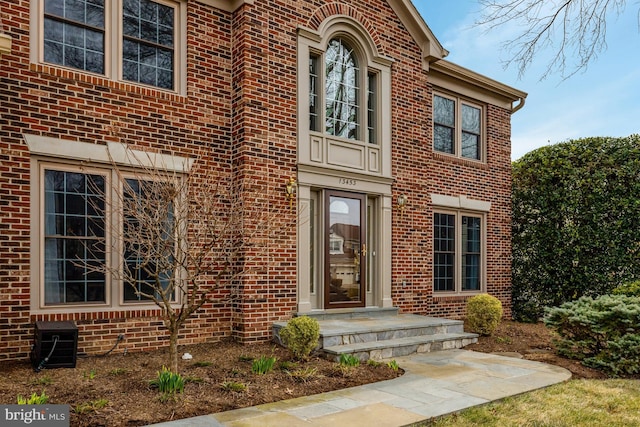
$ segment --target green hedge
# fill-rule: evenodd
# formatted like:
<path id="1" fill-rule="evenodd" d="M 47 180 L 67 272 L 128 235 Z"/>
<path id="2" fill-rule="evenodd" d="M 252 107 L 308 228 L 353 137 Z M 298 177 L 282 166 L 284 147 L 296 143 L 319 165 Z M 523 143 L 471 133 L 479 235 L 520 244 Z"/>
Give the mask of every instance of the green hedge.
<path id="1" fill-rule="evenodd" d="M 537 321 L 544 313 L 544 306 L 554 307 L 582 296 L 594 297 L 611 293 L 617 285 L 640 280 L 640 235 L 637 224 L 640 201 L 640 134 L 622 138 L 585 138 L 542 147 L 527 154 L 513 163 L 512 200 L 512 245 L 513 249 L 512 306 L 514 319 L 522 321 Z"/>

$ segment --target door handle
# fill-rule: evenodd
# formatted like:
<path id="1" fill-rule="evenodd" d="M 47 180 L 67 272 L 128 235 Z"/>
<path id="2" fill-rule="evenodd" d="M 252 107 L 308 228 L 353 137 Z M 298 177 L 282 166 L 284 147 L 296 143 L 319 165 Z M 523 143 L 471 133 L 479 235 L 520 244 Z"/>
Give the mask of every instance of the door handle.
<path id="1" fill-rule="evenodd" d="M 362 256 L 365 257 L 366 257 L 367 253 L 366 244 L 362 244 Z"/>

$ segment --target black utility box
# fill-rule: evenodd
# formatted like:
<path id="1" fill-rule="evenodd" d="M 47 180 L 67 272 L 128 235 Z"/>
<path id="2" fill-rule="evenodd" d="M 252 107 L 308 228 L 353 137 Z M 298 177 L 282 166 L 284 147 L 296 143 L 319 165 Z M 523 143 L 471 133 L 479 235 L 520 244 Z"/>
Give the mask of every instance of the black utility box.
<path id="1" fill-rule="evenodd" d="M 78 329 L 74 322 L 70 321 L 37 321 L 35 324 L 34 339 L 34 345 L 30 355 L 31 361 L 35 369 L 50 368 L 75 368 L 77 355 Z M 46 357 L 50 359 L 43 366 L 39 366 Z"/>

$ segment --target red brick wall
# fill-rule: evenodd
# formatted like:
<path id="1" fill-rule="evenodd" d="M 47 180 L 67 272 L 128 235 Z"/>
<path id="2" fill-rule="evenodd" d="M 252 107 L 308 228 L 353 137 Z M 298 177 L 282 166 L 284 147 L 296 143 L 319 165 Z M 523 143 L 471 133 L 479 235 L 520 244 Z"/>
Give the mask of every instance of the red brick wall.
<path id="1" fill-rule="evenodd" d="M 259 248 L 250 248 L 243 255 L 243 268 L 248 271 L 240 283 L 240 298 L 233 304 L 233 336 L 243 342 L 265 341 L 271 339 L 271 326 L 274 321 L 290 318 L 296 309 L 296 240 L 295 209 L 289 210 L 284 194 L 285 185 L 296 170 L 296 40 L 294 11 L 289 11 L 281 2 L 257 2 L 252 6 L 243 8 L 235 13 L 233 21 L 233 165 L 237 179 L 247 182 L 262 182 L 275 191 L 272 198 L 267 197 L 247 201 L 245 215 L 250 218 L 257 211 L 272 209 L 280 213 L 272 219 L 270 237 L 262 254 L 256 252 Z M 250 264 L 258 261 L 261 267 L 254 269 Z"/>
<path id="2" fill-rule="evenodd" d="M 296 211 L 289 211 L 283 190 L 287 179 L 295 175 L 297 138 L 296 30 L 299 25 L 315 29 L 328 15 L 350 15 L 370 31 L 380 53 L 396 60 L 392 67 L 392 109 L 394 194 L 407 193 L 410 202 L 402 217 L 393 212 L 392 298 L 402 311 L 459 318 L 464 312 L 464 300 L 432 297 L 432 211 L 428 194 L 461 195 L 493 203 L 488 219 L 488 289 L 509 309 L 510 257 L 509 195 L 510 187 L 510 117 L 508 111 L 488 106 L 488 164 L 478 166 L 431 153 L 431 89 L 428 73 L 422 70 L 421 51 L 385 1 L 257 1 L 231 14 L 208 7 L 196 1 L 188 1 L 187 93 L 183 96 L 29 62 L 29 0 L 0 2 L 4 30 L 13 37 L 13 51 L 0 57 L 0 359 L 26 357 L 32 342 L 33 323 L 37 320 L 75 320 L 80 329 L 80 352 L 103 352 L 111 347 L 120 333 L 128 337 L 121 345 L 133 350 L 161 347 L 167 338 L 157 311 L 98 312 L 50 316 L 30 314 L 30 250 L 30 155 L 21 135 L 30 134 L 101 144 L 112 140 L 186 157 L 208 150 L 207 166 L 241 181 L 271 188 L 273 192 L 246 203 L 247 220 L 256 210 L 273 209 L 284 213 L 273 219 L 273 229 L 290 230 L 248 248 L 238 263 L 249 272 L 234 284 L 234 302 L 206 306 L 185 328 L 180 345 L 232 336 L 244 342 L 269 340 L 273 321 L 292 316 L 296 309 Z"/>
<path id="3" fill-rule="evenodd" d="M 393 244 L 393 280 L 392 297 L 394 302 L 402 311 L 453 318 L 462 318 L 465 314 L 467 296 L 437 296 L 432 292 L 433 210 L 429 194 L 455 196 L 464 195 L 471 199 L 491 202 L 491 209 L 487 216 L 486 235 L 487 292 L 502 300 L 505 317 L 511 317 L 511 208 L 510 115 L 508 111 L 488 104 L 487 109 L 487 161 L 485 165 L 432 152 L 429 145 L 432 137 L 432 128 L 426 125 L 423 135 L 411 140 L 413 144 L 400 141 L 394 145 L 394 174 L 397 178 L 396 192 L 409 195 L 409 203 L 402 216 L 394 212 Z M 431 98 L 432 88 L 429 88 L 427 99 Z M 431 121 L 431 112 L 424 115 Z M 401 286 L 404 279 L 408 285 Z"/>
<path id="4" fill-rule="evenodd" d="M 32 343 L 33 323 L 38 320 L 75 320 L 79 327 L 79 352 L 103 352 L 111 347 L 119 334 L 126 334 L 126 340 L 120 345 L 129 349 L 158 348 L 167 338 L 158 310 L 100 311 L 74 314 L 32 315 L 29 309 L 30 285 L 30 258 L 30 155 L 21 135 L 31 134 L 99 144 L 114 141 L 175 155 L 193 157 L 204 152 L 214 154 L 201 160 L 218 173 L 230 173 L 233 152 L 231 144 L 231 15 L 192 1 L 188 2 L 188 70 L 186 95 L 179 95 L 58 68 L 29 63 L 29 0 L 0 3 L 0 12 L 5 30 L 13 39 L 12 53 L 0 56 L 0 242 L 0 359 L 26 357 Z M 180 339 L 181 345 L 231 336 L 231 309 L 228 305 L 208 304 L 186 327 Z"/>

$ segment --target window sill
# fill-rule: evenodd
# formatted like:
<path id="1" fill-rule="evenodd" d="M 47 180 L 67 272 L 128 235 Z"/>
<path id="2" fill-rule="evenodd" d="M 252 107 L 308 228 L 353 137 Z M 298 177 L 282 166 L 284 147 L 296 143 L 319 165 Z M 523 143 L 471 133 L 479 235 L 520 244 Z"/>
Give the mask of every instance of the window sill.
<path id="1" fill-rule="evenodd" d="M 53 64 L 48 64 L 30 63 L 30 71 L 38 73 L 83 82 L 98 86 L 102 86 L 144 96 L 168 100 L 174 102 L 186 102 L 187 97 L 179 93 L 150 86 L 139 85 L 134 83 L 113 80 L 105 76 L 74 69 L 57 66 Z"/>
<path id="2" fill-rule="evenodd" d="M 437 161 L 452 163 L 471 167 L 479 169 L 488 170 L 489 167 L 486 161 L 469 159 L 463 158 L 448 154 L 433 151 L 432 154 L 433 159 Z"/>
<path id="3" fill-rule="evenodd" d="M 433 296 L 433 300 L 457 300 L 455 301 L 465 300 L 477 295 L 484 293 L 484 291 L 468 291 L 464 293 L 452 293 L 448 292 L 446 293 L 442 292 L 442 293 L 434 291 Z"/>
<path id="4" fill-rule="evenodd" d="M 162 310 L 154 304 L 141 304 L 137 305 L 110 307 L 103 305 L 91 307 L 86 305 L 80 306 L 57 306 L 49 308 L 44 308 L 32 309 L 30 313 L 32 321 L 41 320 L 88 320 L 128 318 L 153 317 L 157 317 L 162 316 Z"/>

